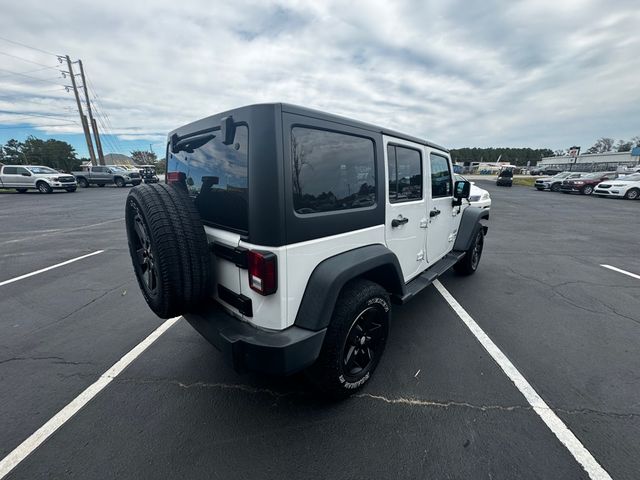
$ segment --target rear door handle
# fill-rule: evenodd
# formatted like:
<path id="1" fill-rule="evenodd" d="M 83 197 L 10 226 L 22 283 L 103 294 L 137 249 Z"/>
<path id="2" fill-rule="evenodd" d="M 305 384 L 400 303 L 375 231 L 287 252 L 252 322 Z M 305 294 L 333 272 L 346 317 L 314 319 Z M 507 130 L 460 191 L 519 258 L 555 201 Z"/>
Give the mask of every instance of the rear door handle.
<path id="1" fill-rule="evenodd" d="M 441 211 L 437 209 L 433 209 L 435 210 L 431 210 L 429 214 L 430 218 L 431 218 L 435 217 L 441 213 Z"/>
<path id="2" fill-rule="evenodd" d="M 406 224 L 409 220 L 408 218 L 400 216 L 402 217 L 398 219 L 393 219 L 391 223 L 392 227 L 395 228 L 403 224 Z"/>

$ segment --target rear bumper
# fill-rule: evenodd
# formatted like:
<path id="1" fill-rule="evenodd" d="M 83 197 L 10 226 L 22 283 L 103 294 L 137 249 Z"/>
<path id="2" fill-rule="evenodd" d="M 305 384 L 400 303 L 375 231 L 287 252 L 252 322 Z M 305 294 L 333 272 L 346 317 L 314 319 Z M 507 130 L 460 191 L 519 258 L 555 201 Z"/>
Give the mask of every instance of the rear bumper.
<path id="1" fill-rule="evenodd" d="M 326 329 L 314 331 L 295 326 L 279 331 L 261 330 L 228 314 L 219 305 L 211 304 L 204 312 L 184 314 L 184 318 L 206 339 L 222 352 L 237 371 L 254 371 L 277 375 L 290 375 L 311 365 L 318 357 L 325 335 Z"/>
<path id="2" fill-rule="evenodd" d="M 499 178 L 498 180 L 497 178 L 496 185 L 499 186 L 511 186 L 513 182 L 512 178 Z"/>

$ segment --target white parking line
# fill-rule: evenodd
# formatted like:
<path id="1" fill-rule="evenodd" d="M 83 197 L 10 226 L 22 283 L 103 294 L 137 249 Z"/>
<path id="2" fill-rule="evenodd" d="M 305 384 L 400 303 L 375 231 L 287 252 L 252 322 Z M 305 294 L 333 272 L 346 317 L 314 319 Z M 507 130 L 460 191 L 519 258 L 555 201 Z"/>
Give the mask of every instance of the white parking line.
<path id="1" fill-rule="evenodd" d="M 64 229 L 44 230 L 39 232 L 39 234 L 21 238 L 4 241 L 0 243 L 2 245 L 21 242 L 23 241 L 32 240 L 44 237 L 66 233 L 81 230 L 86 230 L 86 229 L 111 223 L 124 221 L 120 218 L 118 219 L 114 219 L 92 224 L 83 225 L 81 226 Z M 27 232 L 20 232 L 23 233 L 29 233 Z"/>
<path id="2" fill-rule="evenodd" d="M 605 264 L 601 264 L 600 266 L 629 276 L 633 278 L 638 279 L 640 280 L 640 275 L 635 274 L 616 267 L 609 265 Z"/>
<path id="3" fill-rule="evenodd" d="M 595 459 L 579 440 L 545 402 L 506 356 L 486 334 L 466 311 L 445 288 L 439 281 L 435 280 L 434 285 L 439 292 L 486 350 L 523 395 L 527 401 L 548 427 L 584 469 L 592 480 L 611 480 L 610 476 Z"/>
<path id="4" fill-rule="evenodd" d="M 135 347 L 125 355 L 86 389 L 4 458 L 0 462 L 0 480 L 3 478 L 37 448 L 59 428 L 75 415 L 79 410 L 89 402 L 163 334 L 182 317 L 176 317 L 166 321 Z"/>
<path id="5" fill-rule="evenodd" d="M 0 282 L 0 287 L 35 275 L 69 264 L 104 252 L 104 250 L 99 250 L 94 252 L 59 263 L 33 272 Z"/>

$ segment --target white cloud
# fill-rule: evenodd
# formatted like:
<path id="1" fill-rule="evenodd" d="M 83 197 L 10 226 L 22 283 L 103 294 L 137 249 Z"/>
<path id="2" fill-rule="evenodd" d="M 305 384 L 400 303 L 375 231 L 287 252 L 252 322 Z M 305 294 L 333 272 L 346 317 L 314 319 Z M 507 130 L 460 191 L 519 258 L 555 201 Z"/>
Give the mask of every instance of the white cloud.
<path id="1" fill-rule="evenodd" d="M 161 145 L 166 132 L 182 124 L 235 106 L 270 101 L 285 101 L 350 116 L 420 136 L 448 146 L 545 146 L 556 148 L 576 143 L 588 146 L 600 135 L 627 138 L 640 133 L 638 74 L 640 67 L 637 3 L 630 1 L 555 1 L 419 2 L 356 1 L 348 2 L 208 2 L 81 2 L 61 1 L 44 8 L 38 0 L 26 0 L 3 6 L 3 37 L 82 59 L 112 127 L 122 140 L 139 139 Z M 75 121 L 73 97 L 51 83 L 27 81 L 26 77 L 4 76 L 0 75 L 0 110 L 52 114 Z M 48 65 L 55 64 L 55 58 L 0 41 L 0 51 Z M 17 72 L 39 67 L 5 56 L 1 68 Z M 54 69 L 31 74 L 39 78 L 56 79 Z M 53 131 L 80 132 L 78 125 L 65 125 Z M 35 124 L 50 125 L 57 120 L 38 118 Z M 0 123 L 11 122 L 11 115 L 0 115 Z"/>

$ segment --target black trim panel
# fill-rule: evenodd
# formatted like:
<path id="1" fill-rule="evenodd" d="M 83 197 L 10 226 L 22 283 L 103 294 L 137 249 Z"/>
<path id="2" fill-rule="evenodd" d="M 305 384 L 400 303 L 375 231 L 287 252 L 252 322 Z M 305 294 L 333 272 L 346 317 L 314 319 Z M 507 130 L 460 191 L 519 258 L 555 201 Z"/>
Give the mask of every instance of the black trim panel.
<path id="1" fill-rule="evenodd" d="M 237 309 L 243 315 L 249 317 L 253 317 L 252 308 L 252 303 L 251 299 L 241 294 L 238 294 L 227 288 L 222 285 L 218 284 L 218 295 L 220 299 Z"/>
<path id="2" fill-rule="evenodd" d="M 238 267 L 244 269 L 248 269 L 248 258 L 247 260 L 248 249 L 241 247 L 232 248 L 219 242 L 215 242 L 209 246 L 211 250 L 217 257 L 225 259 L 233 263 Z"/>
<path id="3" fill-rule="evenodd" d="M 312 331 L 293 326 L 281 331 L 268 331 L 259 329 L 228 314 L 217 303 L 213 302 L 198 313 L 189 313 L 182 315 L 199 333 L 219 350 L 230 360 L 237 371 L 254 371 L 277 375 L 288 375 L 298 372 L 311 365 L 317 359 L 327 330 Z"/>
<path id="4" fill-rule="evenodd" d="M 396 255 L 386 247 L 379 244 L 375 244 L 348 251 L 322 261 L 313 271 L 308 282 L 299 308 L 296 316 L 295 325 L 312 330 L 320 330 L 328 326 L 339 294 L 345 284 L 349 281 L 357 277 L 367 278 L 381 285 L 394 295 L 403 296 L 405 292 L 402 272 Z"/>
<path id="5" fill-rule="evenodd" d="M 489 210 L 468 206 L 463 212 L 458 231 L 454 245 L 453 250 L 458 251 L 467 251 L 470 247 L 478 228 L 484 228 L 486 233 L 489 227 L 482 225 L 481 221 L 489 219 Z"/>

